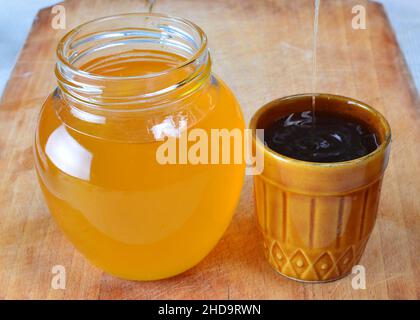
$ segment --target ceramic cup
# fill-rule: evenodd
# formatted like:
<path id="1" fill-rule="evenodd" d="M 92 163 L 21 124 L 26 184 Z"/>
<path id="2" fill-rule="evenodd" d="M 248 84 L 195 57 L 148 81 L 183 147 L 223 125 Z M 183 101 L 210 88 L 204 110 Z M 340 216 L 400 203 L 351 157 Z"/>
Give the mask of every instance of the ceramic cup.
<path id="1" fill-rule="evenodd" d="M 346 97 L 328 94 L 316 94 L 316 110 L 348 115 L 369 125 L 376 133 L 380 143 L 379 148 L 367 155 L 350 161 L 331 163 L 319 163 L 297 160 L 280 154 L 265 146 L 263 139 L 255 129 L 264 129 L 275 120 L 290 113 L 306 111 L 312 102 L 312 94 L 301 94 L 278 99 L 265 105 L 255 113 L 250 123 L 253 134 L 253 147 L 264 154 L 264 169 L 261 175 L 254 176 L 254 185 L 258 223 L 263 234 L 265 252 L 269 263 L 279 273 L 295 280 L 324 282 L 338 279 L 348 274 L 360 259 L 375 223 L 383 177 L 389 158 L 391 135 L 389 124 L 379 112 L 364 103 Z"/>

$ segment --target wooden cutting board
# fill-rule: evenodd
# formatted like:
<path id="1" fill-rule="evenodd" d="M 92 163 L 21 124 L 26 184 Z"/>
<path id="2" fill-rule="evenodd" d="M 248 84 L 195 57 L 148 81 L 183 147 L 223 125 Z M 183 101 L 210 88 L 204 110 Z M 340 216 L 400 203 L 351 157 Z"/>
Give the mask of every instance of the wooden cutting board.
<path id="1" fill-rule="evenodd" d="M 181 299 L 185 298 L 200 299 L 329 299 L 376 298 L 383 299 L 420 299 L 420 103 L 391 26 L 381 5 L 363 0 L 356 1 L 322 0 L 320 15 L 317 91 L 341 94 L 367 102 L 385 114 L 393 130 L 392 155 L 384 183 L 377 224 L 361 262 L 366 269 L 366 290 L 354 290 L 351 285 L 352 276 L 327 284 L 304 284 L 285 279 L 274 272 L 264 260 L 260 238 L 256 226 L 252 193 L 252 179 L 247 176 L 241 199 L 230 227 L 216 248 L 197 267 L 170 279 L 153 282 L 134 282 L 117 279 L 95 268 L 78 253 L 60 231 L 48 213 L 35 177 L 32 152 L 33 133 L 42 102 L 55 85 L 53 70 L 55 61 L 55 47 L 63 34 L 82 22 L 106 15 L 146 10 L 144 1 L 70 0 L 65 3 L 67 30 L 56 30 L 51 27 L 52 17 L 51 8 L 45 8 L 38 13 L 0 103 L 0 298 L 49 299 L 87 298 L 92 299 Z M 263 104 L 277 97 L 311 91 L 313 1 L 309 0 L 248 0 L 178 1 L 158 0 L 154 11 L 185 17 L 202 26 L 209 38 L 215 71 L 230 85 L 241 104 L 246 120 Z M 367 9 L 367 30 L 352 30 L 352 6 L 362 3 Z M 66 272 L 66 290 L 56 290 L 51 287 L 53 265 L 64 265 Z"/>

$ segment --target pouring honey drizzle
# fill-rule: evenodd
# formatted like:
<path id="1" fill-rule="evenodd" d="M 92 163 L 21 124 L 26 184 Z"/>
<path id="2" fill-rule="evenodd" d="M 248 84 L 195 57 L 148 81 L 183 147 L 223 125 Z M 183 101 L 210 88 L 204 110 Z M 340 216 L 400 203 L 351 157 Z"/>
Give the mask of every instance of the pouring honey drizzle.
<path id="1" fill-rule="evenodd" d="M 317 41 L 320 0 L 315 0 L 314 5 L 314 11 L 312 69 L 312 110 L 292 113 L 276 120 L 265 129 L 265 144 L 274 151 L 286 156 L 305 161 L 326 163 L 347 161 L 362 157 L 374 151 L 379 145 L 377 137 L 374 131 L 367 125 L 350 117 L 322 111 L 316 111 L 316 94 L 317 52 Z"/>
<path id="2" fill-rule="evenodd" d="M 313 34 L 313 38 L 312 69 L 312 94 L 313 92 L 312 99 L 312 118 L 313 124 L 315 124 L 316 118 L 315 108 L 316 104 L 316 99 L 315 95 L 316 89 L 316 84 L 317 62 L 317 36 L 318 32 L 319 12 L 320 0 L 315 0 L 314 17 Z"/>

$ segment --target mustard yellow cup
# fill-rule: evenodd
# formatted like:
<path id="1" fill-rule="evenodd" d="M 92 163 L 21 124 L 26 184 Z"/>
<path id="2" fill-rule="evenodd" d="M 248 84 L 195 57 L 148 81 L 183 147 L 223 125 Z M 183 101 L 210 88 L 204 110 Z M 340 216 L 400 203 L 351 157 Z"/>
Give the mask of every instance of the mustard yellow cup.
<path id="1" fill-rule="evenodd" d="M 253 148 L 264 154 L 264 171 L 259 175 L 254 176 L 254 185 L 258 223 L 264 237 L 264 246 L 267 259 L 271 266 L 282 275 L 296 280 L 323 282 L 339 279 L 351 272 L 352 268 L 360 260 L 375 223 L 383 177 L 389 158 L 391 135 L 390 126 L 386 120 L 378 111 L 363 103 L 350 98 L 328 94 L 316 94 L 316 110 L 349 116 L 366 124 L 374 130 L 380 142 L 379 147 L 368 155 L 349 161 L 330 163 L 320 163 L 297 160 L 280 154 L 268 148 L 256 129 L 264 129 L 275 120 L 290 113 L 306 111 L 311 107 L 313 94 L 301 94 L 278 99 L 265 105 L 255 113 L 250 123 L 253 134 Z"/>

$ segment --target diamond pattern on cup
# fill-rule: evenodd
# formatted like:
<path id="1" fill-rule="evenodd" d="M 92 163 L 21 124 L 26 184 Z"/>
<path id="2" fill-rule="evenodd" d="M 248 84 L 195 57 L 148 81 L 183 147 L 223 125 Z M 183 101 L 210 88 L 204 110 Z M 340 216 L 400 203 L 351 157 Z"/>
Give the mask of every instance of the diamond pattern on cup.
<path id="1" fill-rule="evenodd" d="M 274 242 L 274 244 L 272 248 L 271 253 L 273 260 L 277 267 L 280 272 L 281 272 L 284 265 L 286 264 L 287 260 L 286 256 L 282 250 L 281 249 L 277 242 Z"/>
<path id="2" fill-rule="evenodd" d="M 301 275 L 307 270 L 308 266 L 309 268 L 309 263 L 307 259 L 301 250 L 299 250 L 291 257 L 290 262 L 293 269 L 299 277 Z"/>
<path id="3" fill-rule="evenodd" d="M 340 273 L 344 273 L 350 269 L 353 265 L 354 256 L 354 252 L 353 247 L 349 247 L 342 256 L 338 259 L 337 263 Z"/>
<path id="4" fill-rule="evenodd" d="M 299 279 L 305 278 L 305 280 L 324 281 L 338 278 L 349 272 L 362 253 L 367 239 L 356 245 L 349 246 L 343 250 L 316 252 L 309 250 L 304 250 L 301 248 L 295 248 L 293 249 L 282 243 L 265 235 L 264 238 L 264 250 L 269 262 L 274 269 L 283 274 L 290 277 L 295 277 Z"/>
<path id="5" fill-rule="evenodd" d="M 320 279 L 324 279 L 335 265 L 334 258 L 332 257 L 330 253 L 326 252 L 322 255 L 321 255 L 319 259 L 315 262 L 314 267 L 314 268 L 318 275 Z"/>

